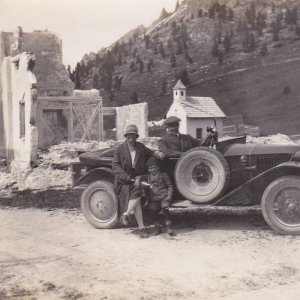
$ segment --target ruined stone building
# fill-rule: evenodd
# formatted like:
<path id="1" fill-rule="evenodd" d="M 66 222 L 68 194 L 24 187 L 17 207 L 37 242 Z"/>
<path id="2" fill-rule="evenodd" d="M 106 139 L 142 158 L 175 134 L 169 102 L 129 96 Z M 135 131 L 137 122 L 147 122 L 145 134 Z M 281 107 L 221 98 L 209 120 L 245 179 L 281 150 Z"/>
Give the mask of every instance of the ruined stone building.
<path id="1" fill-rule="evenodd" d="M 55 34 L 48 31 L 47 30 L 43 31 L 36 30 L 30 33 L 23 32 L 21 27 L 19 27 L 15 32 L 0 32 L 0 152 L 3 156 L 4 146 L 4 132 L 3 109 L 3 88 L 2 83 L 5 78 L 9 76 L 2 66 L 5 57 L 14 57 L 20 53 L 31 52 L 35 58 L 32 62 L 35 64 L 34 69 L 34 73 L 36 77 L 37 96 L 72 96 L 74 91 L 74 86 L 70 79 L 67 71 L 62 62 L 62 41 Z"/>

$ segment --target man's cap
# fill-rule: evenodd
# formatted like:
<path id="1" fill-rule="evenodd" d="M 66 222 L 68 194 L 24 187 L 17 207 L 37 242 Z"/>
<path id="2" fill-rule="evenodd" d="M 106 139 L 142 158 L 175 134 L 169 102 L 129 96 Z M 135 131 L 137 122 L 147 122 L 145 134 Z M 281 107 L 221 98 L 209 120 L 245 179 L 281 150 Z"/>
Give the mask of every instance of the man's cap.
<path id="1" fill-rule="evenodd" d="M 149 168 L 151 166 L 158 166 L 159 167 L 158 161 L 153 157 L 150 157 L 147 161 L 147 168 Z"/>
<path id="2" fill-rule="evenodd" d="M 165 125 L 167 126 L 171 124 L 180 124 L 178 123 L 182 120 L 180 118 L 173 116 L 171 116 L 167 118 L 164 122 Z"/>
<path id="3" fill-rule="evenodd" d="M 129 134 L 134 134 L 138 136 L 136 137 L 139 137 L 138 130 L 137 126 L 133 124 L 132 124 L 130 125 L 129 125 L 126 127 L 124 135 L 125 137 Z"/>

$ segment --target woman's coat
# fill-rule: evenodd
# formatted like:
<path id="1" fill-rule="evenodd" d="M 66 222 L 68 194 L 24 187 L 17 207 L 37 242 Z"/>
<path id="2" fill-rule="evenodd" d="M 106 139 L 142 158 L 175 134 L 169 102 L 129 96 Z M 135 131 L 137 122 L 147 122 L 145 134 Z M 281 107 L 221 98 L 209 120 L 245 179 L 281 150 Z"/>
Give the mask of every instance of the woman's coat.
<path id="1" fill-rule="evenodd" d="M 127 142 L 124 142 L 116 148 L 113 159 L 112 164 L 112 168 L 115 175 L 115 179 L 114 186 L 115 193 L 118 199 L 119 207 L 119 216 L 127 210 L 129 198 L 129 184 L 131 184 L 131 178 L 132 164 L 131 157 Z M 145 174 L 147 171 L 147 167 L 146 163 L 149 157 L 153 156 L 153 151 L 146 147 L 141 143 L 137 142 L 135 150 L 136 151 L 135 160 L 135 176 L 139 176 Z"/>

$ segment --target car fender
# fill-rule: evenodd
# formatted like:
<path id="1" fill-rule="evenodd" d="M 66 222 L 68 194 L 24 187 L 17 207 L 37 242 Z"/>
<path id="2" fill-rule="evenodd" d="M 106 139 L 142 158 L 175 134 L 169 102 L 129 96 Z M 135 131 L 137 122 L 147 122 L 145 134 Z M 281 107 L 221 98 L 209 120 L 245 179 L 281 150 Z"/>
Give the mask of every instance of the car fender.
<path id="1" fill-rule="evenodd" d="M 80 179 L 79 177 L 76 185 L 80 185 L 89 184 L 95 181 L 99 180 L 103 180 L 111 182 L 115 181 L 114 180 L 114 174 L 111 168 L 101 167 L 100 168 L 96 168 L 89 171 L 80 177 Z"/>
<path id="2" fill-rule="evenodd" d="M 274 180 L 283 176 L 291 175 L 300 176 L 300 162 L 293 161 L 289 161 L 278 165 L 262 173 L 248 181 L 216 201 L 213 205 L 255 205 L 260 204 L 263 193 L 268 185 Z"/>

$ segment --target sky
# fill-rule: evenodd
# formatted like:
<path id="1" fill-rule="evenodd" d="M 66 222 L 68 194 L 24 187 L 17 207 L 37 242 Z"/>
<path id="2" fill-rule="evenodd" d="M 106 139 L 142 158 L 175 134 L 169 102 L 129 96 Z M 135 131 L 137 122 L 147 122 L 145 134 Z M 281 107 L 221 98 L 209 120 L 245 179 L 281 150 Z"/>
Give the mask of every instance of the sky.
<path id="1" fill-rule="evenodd" d="M 62 39 L 63 45 L 63 61 L 65 65 L 70 64 L 72 68 L 75 66 L 76 62 L 80 61 L 85 53 L 95 52 L 103 47 L 107 47 L 129 31 L 141 24 L 148 26 L 159 17 L 162 8 L 173 12 L 176 4 L 176 0 L 0 0 L 0 32 L 5 31 L 12 32 L 20 25 L 24 32 L 30 32 L 34 30 L 48 30 L 55 33 Z"/>

